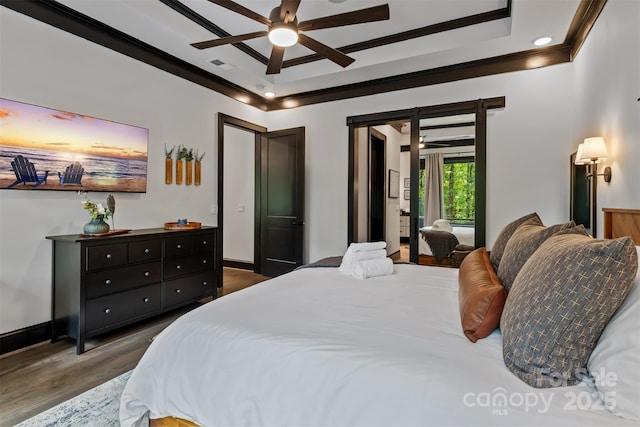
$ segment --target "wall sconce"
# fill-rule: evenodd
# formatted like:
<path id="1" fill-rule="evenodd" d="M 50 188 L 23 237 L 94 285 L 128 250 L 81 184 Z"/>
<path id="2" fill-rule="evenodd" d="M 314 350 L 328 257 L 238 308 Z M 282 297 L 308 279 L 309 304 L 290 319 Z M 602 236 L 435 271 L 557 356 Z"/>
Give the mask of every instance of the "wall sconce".
<path id="1" fill-rule="evenodd" d="M 591 137 L 585 139 L 583 143 L 578 146 L 575 164 L 585 165 L 588 171 L 586 176 L 588 180 L 593 176 L 603 176 L 605 182 L 609 183 L 611 180 L 611 169 L 609 166 L 605 167 L 604 172 L 600 174 L 597 173 L 597 163 L 608 158 L 608 154 L 604 140 L 602 137 Z"/>
<path id="2" fill-rule="evenodd" d="M 600 174 L 597 173 L 597 164 L 608 157 L 606 146 L 603 137 L 591 137 L 586 139 L 578 147 L 575 163 L 577 165 L 585 165 L 586 169 L 585 179 L 590 180 L 591 220 L 591 229 L 592 235 L 595 239 L 597 235 L 597 176 L 603 176 L 605 182 L 609 183 L 611 180 L 611 169 L 609 166 L 605 167 L 604 172 Z"/>

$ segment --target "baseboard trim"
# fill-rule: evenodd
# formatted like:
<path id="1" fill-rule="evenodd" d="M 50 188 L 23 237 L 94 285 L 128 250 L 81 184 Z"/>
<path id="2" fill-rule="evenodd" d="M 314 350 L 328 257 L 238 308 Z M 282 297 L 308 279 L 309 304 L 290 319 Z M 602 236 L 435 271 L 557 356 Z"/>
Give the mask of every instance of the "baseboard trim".
<path id="1" fill-rule="evenodd" d="M 0 355 L 4 354 L 51 339 L 51 322 L 49 321 L 0 335 Z"/>
<path id="2" fill-rule="evenodd" d="M 253 263 L 240 261 L 223 259 L 223 266 L 226 267 L 248 270 L 254 271 L 254 265 Z"/>

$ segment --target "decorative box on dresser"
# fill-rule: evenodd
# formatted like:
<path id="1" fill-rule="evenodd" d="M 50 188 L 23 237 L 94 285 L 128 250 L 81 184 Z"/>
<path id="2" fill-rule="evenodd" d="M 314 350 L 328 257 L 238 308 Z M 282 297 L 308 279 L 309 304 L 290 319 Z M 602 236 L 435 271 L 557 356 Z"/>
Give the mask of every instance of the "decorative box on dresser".
<path id="1" fill-rule="evenodd" d="M 117 328 L 197 301 L 207 297 L 215 298 L 217 291 L 215 257 L 216 227 L 203 227 L 199 229 L 167 230 L 162 228 L 135 230 L 125 234 L 99 237 L 83 237 L 77 234 L 73 235 L 47 236 L 53 242 L 52 283 L 52 343 L 65 335 L 76 340 L 76 354 L 84 353 L 86 339 Z"/>

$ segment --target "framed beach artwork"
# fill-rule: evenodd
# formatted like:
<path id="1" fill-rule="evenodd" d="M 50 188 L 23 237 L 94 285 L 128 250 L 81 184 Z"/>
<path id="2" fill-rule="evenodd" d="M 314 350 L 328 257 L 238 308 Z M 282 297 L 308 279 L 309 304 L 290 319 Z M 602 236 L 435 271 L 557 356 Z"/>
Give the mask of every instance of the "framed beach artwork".
<path id="1" fill-rule="evenodd" d="M 149 130 L 145 128 L 0 98 L 0 189 L 89 191 L 104 192 L 128 192 L 145 193 L 147 184 L 148 146 Z"/>

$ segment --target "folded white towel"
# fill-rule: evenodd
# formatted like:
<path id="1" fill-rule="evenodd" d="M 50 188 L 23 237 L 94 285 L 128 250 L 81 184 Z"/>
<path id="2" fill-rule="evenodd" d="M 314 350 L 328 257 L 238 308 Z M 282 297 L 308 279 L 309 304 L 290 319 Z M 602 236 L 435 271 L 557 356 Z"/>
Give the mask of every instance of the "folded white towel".
<path id="1" fill-rule="evenodd" d="M 387 254 L 385 249 L 372 250 L 359 252 L 355 252 L 351 245 L 347 250 L 343 257 L 342 261 L 339 267 L 339 271 L 345 274 L 351 275 L 353 273 L 353 269 L 356 263 L 360 261 L 378 258 L 385 258 Z"/>
<path id="2" fill-rule="evenodd" d="M 433 222 L 432 229 L 435 230 L 453 232 L 453 229 L 448 220 L 444 219 L 439 219 Z"/>
<path id="3" fill-rule="evenodd" d="M 377 258 L 383 258 L 387 257 L 387 254 L 386 249 L 379 249 L 377 250 L 368 251 L 360 252 L 356 252 L 352 253 L 353 257 L 356 261 L 360 261 Z"/>
<path id="4" fill-rule="evenodd" d="M 354 252 L 373 251 L 387 248 L 386 247 L 386 241 L 379 241 L 377 242 L 350 243 L 349 249 L 352 249 Z"/>
<path id="5" fill-rule="evenodd" d="M 353 270 L 352 277 L 359 279 L 365 279 L 380 276 L 391 275 L 394 271 L 393 261 L 390 258 L 387 257 L 383 258 L 375 258 L 356 262 Z"/>

